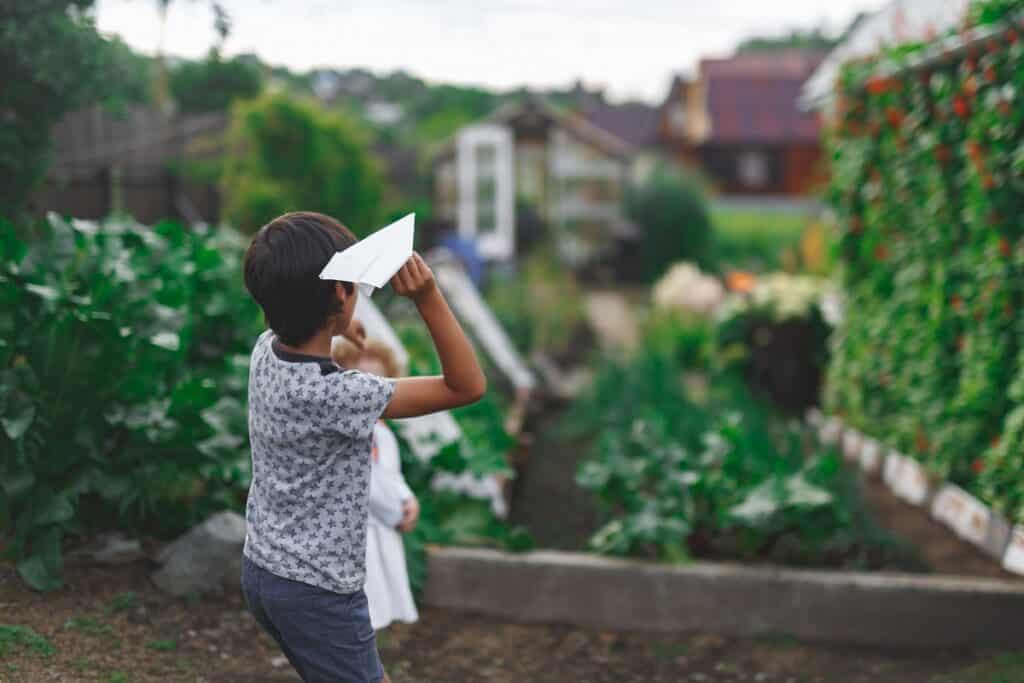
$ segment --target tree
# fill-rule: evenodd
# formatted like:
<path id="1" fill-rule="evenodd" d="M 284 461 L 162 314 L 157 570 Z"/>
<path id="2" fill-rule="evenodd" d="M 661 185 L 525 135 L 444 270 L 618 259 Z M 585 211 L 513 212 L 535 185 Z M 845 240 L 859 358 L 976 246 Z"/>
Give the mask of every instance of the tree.
<path id="1" fill-rule="evenodd" d="M 737 53 L 747 53 L 766 52 L 790 49 L 803 49 L 829 51 L 838 43 L 840 37 L 833 37 L 826 34 L 821 27 L 805 30 L 795 29 L 786 34 L 775 36 L 757 36 L 748 38 L 742 41 L 737 48 Z"/>
<path id="2" fill-rule="evenodd" d="M 367 137 L 350 117 L 337 110 L 328 111 L 313 102 L 295 99 L 283 94 L 269 94 L 255 100 L 236 103 L 233 108 L 223 183 L 226 200 L 225 216 L 241 229 L 251 232 L 282 213 L 294 210 L 314 210 L 335 216 L 359 235 L 374 231 L 380 218 L 384 185 L 381 174 L 369 153 Z"/>
<path id="3" fill-rule="evenodd" d="M 262 87 L 262 77 L 259 69 L 247 60 L 236 58 L 224 61 L 216 50 L 212 50 L 206 60 L 195 62 L 185 62 L 172 71 L 170 78 L 170 91 L 181 112 L 194 113 L 226 110 L 235 99 L 248 99 L 258 95 Z"/>
<path id="4" fill-rule="evenodd" d="M 148 100 L 147 60 L 135 54 L 120 40 L 106 40 L 99 35 L 88 11 L 94 0 L 38 0 L 32 3 L 0 0 L 0 100 L 0 214 L 13 215 L 23 208 L 33 190 L 45 176 L 49 158 L 52 128 L 65 114 L 92 102 L 100 102 L 119 108 L 129 103 Z"/>

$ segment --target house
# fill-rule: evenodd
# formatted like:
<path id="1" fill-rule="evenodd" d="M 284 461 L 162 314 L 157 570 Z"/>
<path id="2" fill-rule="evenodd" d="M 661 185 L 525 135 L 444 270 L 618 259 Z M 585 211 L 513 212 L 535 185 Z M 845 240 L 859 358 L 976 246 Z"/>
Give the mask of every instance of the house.
<path id="1" fill-rule="evenodd" d="M 558 108 L 537 97 L 503 106 L 486 119 L 462 128 L 435 156 L 433 164 L 435 204 L 439 217 L 454 226 L 460 237 L 475 240 L 482 257 L 491 260 L 509 260 L 531 236 L 530 224 L 539 222 L 550 230 L 562 257 L 571 265 L 582 266 L 607 256 L 621 236 L 633 233 L 623 214 L 623 194 L 629 178 L 632 148 L 625 141 L 576 114 Z"/>
<path id="2" fill-rule="evenodd" d="M 809 193 L 821 179 L 820 123 L 816 114 L 803 111 L 797 106 L 801 87 L 825 56 L 820 51 L 794 50 L 746 52 L 727 58 L 701 60 L 694 80 L 676 78 L 662 107 L 658 130 L 664 145 L 679 162 L 700 169 L 722 194 L 745 195 L 800 195 Z"/>
<path id="3" fill-rule="evenodd" d="M 665 156 L 659 129 L 660 113 L 659 108 L 643 102 L 632 101 L 621 103 L 610 103 L 602 97 L 590 100 L 578 108 L 578 113 L 593 125 L 614 135 L 628 144 L 632 148 L 631 177 L 632 181 L 642 181 L 651 171 L 659 159 Z"/>

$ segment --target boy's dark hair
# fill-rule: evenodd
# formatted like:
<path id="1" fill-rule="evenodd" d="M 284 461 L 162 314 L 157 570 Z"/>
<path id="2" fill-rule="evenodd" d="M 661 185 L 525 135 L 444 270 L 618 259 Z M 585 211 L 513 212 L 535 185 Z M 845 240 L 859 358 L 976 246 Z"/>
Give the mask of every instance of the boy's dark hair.
<path id="1" fill-rule="evenodd" d="M 267 323 L 281 341 L 290 346 L 301 345 L 314 336 L 325 324 L 329 316 L 342 310 L 335 295 L 335 281 L 319 279 L 319 274 L 335 252 L 343 250 L 357 241 L 354 235 L 334 218 L 315 212 L 291 212 L 278 217 L 260 229 L 253 239 L 246 253 L 244 265 L 244 280 L 246 288 L 262 309 Z M 354 289 L 352 283 L 343 283 L 350 296 Z"/>

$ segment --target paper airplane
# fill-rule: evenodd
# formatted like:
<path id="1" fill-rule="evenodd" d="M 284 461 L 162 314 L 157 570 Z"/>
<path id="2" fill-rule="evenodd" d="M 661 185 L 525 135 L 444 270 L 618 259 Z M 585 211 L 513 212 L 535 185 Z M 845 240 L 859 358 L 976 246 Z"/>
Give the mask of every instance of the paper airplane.
<path id="1" fill-rule="evenodd" d="M 370 296 L 375 288 L 382 288 L 412 256 L 413 248 L 415 214 L 410 213 L 397 221 L 379 230 L 342 251 L 335 253 L 319 275 L 321 279 L 355 283 L 363 295 Z"/>

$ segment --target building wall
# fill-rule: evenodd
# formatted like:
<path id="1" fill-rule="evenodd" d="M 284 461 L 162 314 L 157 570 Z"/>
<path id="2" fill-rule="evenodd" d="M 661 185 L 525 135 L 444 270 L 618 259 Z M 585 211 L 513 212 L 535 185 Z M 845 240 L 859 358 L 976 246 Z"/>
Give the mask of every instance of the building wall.
<path id="1" fill-rule="evenodd" d="M 551 132 L 549 150 L 549 170 L 551 181 L 549 187 L 548 218 L 557 236 L 556 242 L 563 256 L 570 264 L 579 265 L 600 257 L 611 247 L 616 227 L 624 220 L 622 202 L 629 171 L 629 164 L 575 139 L 566 131 L 557 129 Z"/>
<path id="2" fill-rule="evenodd" d="M 773 195 L 792 196 L 805 195 L 813 191 L 823 179 L 823 168 L 820 146 L 815 143 L 794 143 L 785 145 L 743 144 L 725 145 L 707 144 L 700 149 L 699 164 L 704 172 L 721 194 L 746 195 Z"/>

